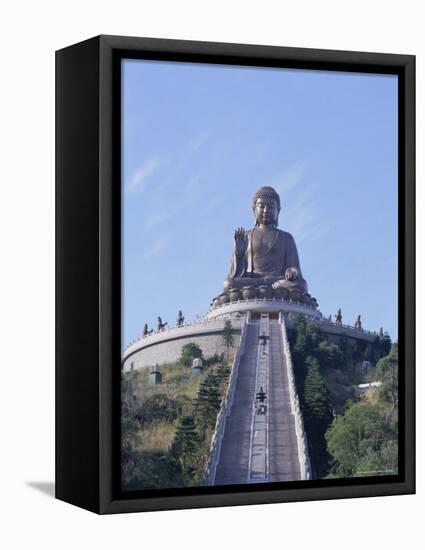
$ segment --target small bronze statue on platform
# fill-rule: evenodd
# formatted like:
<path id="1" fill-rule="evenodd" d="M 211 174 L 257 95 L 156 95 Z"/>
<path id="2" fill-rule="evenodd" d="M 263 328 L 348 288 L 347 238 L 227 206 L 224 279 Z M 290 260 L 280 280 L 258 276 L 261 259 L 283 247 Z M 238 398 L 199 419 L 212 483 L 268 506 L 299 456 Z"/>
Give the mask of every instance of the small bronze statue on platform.
<path id="1" fill-rule="evenodd" d="M 361 315 L 359 314 L 356 321 L 354 326 L 355 326 L 356 329 L 361 330 L 362 330 Z"/>
<path id="2" fill-rule="evenodd" d="M 179 310 L 176 322 L 176 326 L 178 327 L 182 327 L 184 324 L 185 317 L 183 315 L 181 310 Z"/>
<path id="3" fill-rule="evenodd" d="M 162 320 L 160 316 L 158 316 L 158 319 L 157 330 L 160 331 L 165 328 L 166 325 L 168 325 L 168 322 L 162 322 Z"/>
<path id="4" fill-rule="evenodd" d="M 147 336 L 153 333 L 153 329 L 148 330 L 148 325 L 149 324 L 145 323 L 143 331 L 143 336 Z"/>
<path id="5" fill-rule="evenodd" d="M 335 317 L 335 324 L 340 325 L 342 325 L 342 316 L 341 309 L 339 308 L 337 313 Z"/>

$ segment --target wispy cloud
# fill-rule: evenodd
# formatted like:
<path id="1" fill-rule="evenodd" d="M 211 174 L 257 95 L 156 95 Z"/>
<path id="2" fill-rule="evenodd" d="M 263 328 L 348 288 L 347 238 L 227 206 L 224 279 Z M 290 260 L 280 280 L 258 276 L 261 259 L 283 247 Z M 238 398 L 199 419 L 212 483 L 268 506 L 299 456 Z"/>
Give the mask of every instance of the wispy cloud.
<path id="1" fill-rule="evenodd" d="M 155 256 L 162 252 L 167 246 L 169 242 L 169 237 L 163 235 L 153 242 L 147 251 L 145 255 L 145 260 L 150 259 Z"/>
<path id="2" fill-rule="evenodd" d="M 146 231 L 150 231 L 152 229 L 156 226 L 164 224 L 172 215 L 171 209 L 165 210 L 163 206 L 163 209 L 158 211 L 151 212 L 146 215 L 143 226 Z"/>
<path id="3" fill-rule="evenodd" d="M 159 167 L 160 163 L 159 159 L 155 156 L 144 161 L 140 167 L 135 172 L 130 180 L 128 187 L 129 191 L 140 190 L 144 186 L 149 179 Z"/>
<path id="4" fill-rule="evenodd" d="M 180 195 L 178 200 L 170 201 L 165 201 L 161 203 L 161 208 L 152 212 L 147 214 L 144 223 L 144 230 L 148 233 L 156 229 L 158 225 L 167 226 L 167 222 L 178 215 L 190 206 L 202 190 L 202 182 L 200 174 L 196 173 L 188 177 L 182 185 Z"/>
<path id="5" fill-rule="evenodd" d="M 317 205 L 320 203 L 319 199 L 320 187 L 317 185 L 312 185 L 300 191 L 288 207 L 288 215 L 289 221 L 292 221 L 291 226 L 291 230 L 297 243 L 312 244 L 322 239 L 337 223 L 335 218 L 329 219 L 324 217 L 321 210 Z"/>
<path id="6" fill-rule="evenodd" d="M 144 229 L 147 234 L 153 235 L 153 239 L 145 255 L 145 260 L 150 259 L 160 253 L 169 245 L 173 238 L 172 222 L 173 218 L 178 218 L 181 213 L 188 209 L 201 190 L 201 179 L 199 174 L 194 174 L 187 179 L 182 191 L 181 199 L 173 202 L 163 203 L 160 210 L 149 214 L 146 219 L 144 225 Z M 158 238 L 154 236 L 158 226 L 162 226 L 163 230 Z"/>
<path id="7" fill-rule="evenodd" d="M 319 241 L 331 230 L 335 223 L 321 218 L 317 216 L 317 212 L 311 211 L 311 209 L 304 209 L 304 212 L 298 212 L 299 218 L 292 227 L 292 232 L 297 243 L 307 244 L 311 244 Z"/>
<path id="8" fill-rule="evenodd" d="M 188 150 L 189 156 L 191 156 L 195 154 L 209 138 L 209 134 L 208 133 L 204 131 L 195 137 L 189 144 Z"/>
<path id="9" fill-rule="evenodd" d="M 296 162 L 291 166 L 285 169 L 270 180 L 269 185 L 275 188 L 280 195 L 284 195 L 289 192 L 294 190 L 297 187 L 303 182 L 306 171 L 306 164 L 301 162 Z"/>
<path id="10" fill-rule="evenodd" d="M 210 135 L 206 132 L 202 132 L 197 135 L 188 143 L 187 142 L 179 154 L 177 159 L 173 166 L 173 168 L 168 175 L 164 178 L 162 183 L 158 189 L 160 191 L 164 190 L 175 182 L 175 181 L 184 170 L 188 168 L 193 160 L 193 158 L 207 141 Z"/>
<path id="11" fill-rule="evenodd" d="M 202 185 L 202 180 L 200 172 L 190 173 L 184 178 L 182 174 L 186 173 L 194 156 L 209 138 L 208 132 L 202 132 L 194 137 L 190 142 L 186 144 L 178 160 L 168 175 L 162 179 L 162 183 L 156 186 L 156 192 L 158 197 L 168 197 L 167 187 L 179 181 L 179 199 L 174 201 L 166 200 L 162 200 L 160 208 L 156 211 L 147 214 L 143 224 L 145 232 L 150 232 L 155 229 L 158 225 L 163 225 L 189 206 L 201 191 Z M 145 173 L 141 173 L 144 178 L 149 177 Z M 157 166 L 156 164 L 153 167 L 154 171 Z"/>
<path id="12" fill-rule="evenodd" d="M 269 180 L 269 184 L 273 186 L 280 195 L 282 203 L 282 219 L 280 224 L 283 228 L 287 228 L 293 235 L 297 244 L 301 244 L 306 245 L 315 243 L 324 237 L 336 224 L 335 219 L 330 220 L 323 217 L 320 207 L 320 186 L 308 181 L 308 176 L 307 163 L 303 162 L 297 162 Z"/>

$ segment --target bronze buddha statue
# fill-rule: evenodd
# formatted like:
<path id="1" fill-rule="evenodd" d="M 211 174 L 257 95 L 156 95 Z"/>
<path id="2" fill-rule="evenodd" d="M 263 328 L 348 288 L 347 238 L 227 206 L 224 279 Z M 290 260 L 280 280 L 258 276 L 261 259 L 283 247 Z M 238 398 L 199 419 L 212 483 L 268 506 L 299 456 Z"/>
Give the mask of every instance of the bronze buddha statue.
<path id="1" fill-rule="evenodd" d="M 277 228 L 279 211 L 281 207 L 279 194 L 271 187 L 261 187 L 254 195 L 252 205 L 255 221 L 255 228 L 246 231 L 242 228 L 235 229 L 234 238 L 234 251 L 232 257 L 230 273 L 224 282 L 224 292 L 244 287 L 265 288 L 270 287 L 275 291 L 279 289 L 285 289 L 290 293 L 295 292 L 301 295 L 307 294 L 308 290 L 307 284 L 302 275 L 296 244 L 291 234 Z"/>

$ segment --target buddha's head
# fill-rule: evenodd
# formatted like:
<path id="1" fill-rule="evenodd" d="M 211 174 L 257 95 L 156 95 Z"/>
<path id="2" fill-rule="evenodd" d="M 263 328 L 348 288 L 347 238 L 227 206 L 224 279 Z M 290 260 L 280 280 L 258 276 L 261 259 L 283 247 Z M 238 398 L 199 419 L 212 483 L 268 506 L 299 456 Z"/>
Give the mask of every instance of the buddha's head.
<path id="1" fill-rule="evenodd" d="M 277 226 L 278 222 L 278 218 L 281 206 L 280 205 L 280 198 L 277 192 L 271 187 L 266 186 L 261 188 L 254 194 L 253 199 L 252 206 L 255 219 L 256 225 L 268 226 L 272 225 Z"/>

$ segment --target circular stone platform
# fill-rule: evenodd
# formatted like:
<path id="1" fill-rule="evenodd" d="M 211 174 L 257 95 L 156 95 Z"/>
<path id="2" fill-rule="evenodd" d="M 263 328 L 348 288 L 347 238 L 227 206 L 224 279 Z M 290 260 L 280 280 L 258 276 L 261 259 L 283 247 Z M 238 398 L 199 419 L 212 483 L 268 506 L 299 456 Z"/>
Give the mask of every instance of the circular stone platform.
<path id="1" fill-rule="evenodd" d="M 122 367 L 124 372 L 134 369 L 145 368 L 156 364 L 160 365 L 178 360 L 181 355 L 182 347 L 189 342 L 193 342 L 199 345 L 203 351 L 206 358 L 226 352 L 226 348 L 223 338 L 223 332 L 226 320 L 231 320 L 234 338 L 234 346 L 238 345 L 243 324 L 257 322 L 263 315 L 268 315 L 269 319 L 278 322 L 284 317 L 289 329 L 294 323 L 296 316 L 301 314 L 319 323 L 321 329 L 327 336 L 329 342 L 337 343 L 342 336 L 346 336 L 351 342 L 362 340 L 370 344 L 375 340 L 376 334 L 371 332 L 346 325 L 334 323 L 324 318 L 320 311 L 314 307 L 289 300 L 256 298 L 249 300 L 242 300 L 222 305 L 211 310 L 202 320 L 184 326 L 171 328 L 167 327 L 160 331 L 138 338 L 129 344 L 122 353 Z"/>
<path id="2" fill-rule="evenodd" d="M 279 299 L 267 299 L 256 298 L 248 300 L 240 300 L 217 306 L 207 314 L 206 319 L 210 320 L 238 313 L 245 313 L 250 312 L 251 316 L 256 313 L 260 314 L 263 313 L 293 313 L 294 315 L 301 314 L 314 319 L 319 320 L 323 319 L 323 315 L 315 307 L 289 300 Z"/>

